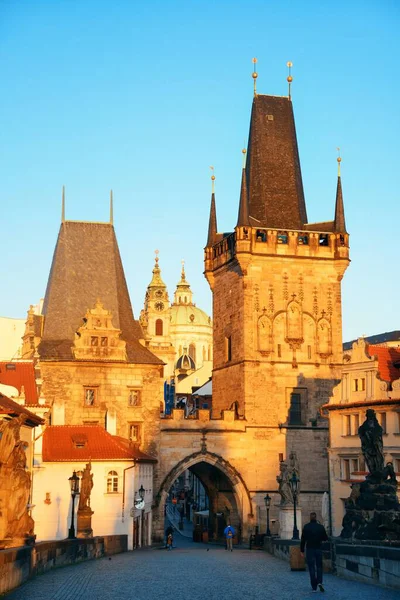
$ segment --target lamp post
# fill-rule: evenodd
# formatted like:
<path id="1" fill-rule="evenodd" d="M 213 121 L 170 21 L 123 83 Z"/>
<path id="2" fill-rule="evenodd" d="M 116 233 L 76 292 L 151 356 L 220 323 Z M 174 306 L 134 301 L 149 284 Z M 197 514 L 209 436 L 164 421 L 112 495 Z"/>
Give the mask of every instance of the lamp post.
<path id="1" fill-rule="evenodd" d="M 269 525 L 269 513 L 271 502 L 271 498 L 268 493 L 267 494 L 264 498 L 267 514 L 267 524 L 266 535 L 267 537 L 271 537 L 271 533 Z"/>
<path id="2" fill-rule="evenodd" d="M 72 475 L 69 479 L 70 486 L 71 490 L 72 504 L 71 520 L 71 524 L 68 535 L 68 539 L 75 539 L 74 513 L 75 501 L 76 496 L 79 495 L 79 478 L 74 470 Z"/>
<path id="3" fill-rule="evenodd" d="M 138 497 L 135 501 L 135 508 L 139 510 L 141 510 L 141 546 L 145 545 L 144 544 L 144 514 L 145 504 L 144 500 L 145 494 L 145 488 L 144 490 L 142 483 L 141 486 L 137 492 L 138 496 Z"/>
<path id="4" fill-rule="evenodd" d="M 295 471 L 293 471 L 292 475 L 289 481 L 292 493 L 294 505 L 294 523 L 292 540 L 299 540 L 299 531 L 297 527 L 297 521 L 296 504 L 297 502 L 299 485 L 300 481 L 297 476 Z"/>

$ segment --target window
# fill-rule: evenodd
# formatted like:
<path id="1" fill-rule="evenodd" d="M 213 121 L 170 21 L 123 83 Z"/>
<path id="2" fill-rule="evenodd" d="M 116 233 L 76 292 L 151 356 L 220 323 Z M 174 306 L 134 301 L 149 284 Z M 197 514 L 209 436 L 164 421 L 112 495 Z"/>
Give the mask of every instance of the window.
<path id="1" fill-rule="evenodd" d="M 99 338 L 96 336 L 91 336 L 91 346 L 97 347 L 99 344 Z"/>
<path id="2" fill-rule="evenodd" d="M 308 245 L 308 235 L 303 235 L 298 237 L 298 245 Z"/>
<path id="3" fill-rule="evenodd" d="M 343 415 L 343 436 L 350 436 L 351 434 L 351 416 L 349 415 Z"/>
<path id="4" fill-rule="evenodd" d="M 301 395 L 298 393 L 292 393 L 290 397 L 289 421 L 289 425 L 301 425 Z"/>
<path id="5" fill-rule="evenodd" d="M 277 354 L 280 359 L 281 357 L 281 346 L 279 343 L 277 346 Z"/>
<path id="6" fill-rule="evenodd" d="M 155 335 L 163 336 L 163 320 L 161 319 L 157 319 L 155 323 Z"/>
<path id="7" fill-rule="evenodd" d="M 288 244 L 288 234 L 285 232 L 279 232 L 277 236 L 277 243 L 280 244 Z"/>
<path id="8" fill-rule="evenodd" d="M 94 406 L 96 402 L 97 396 L 97 389 L 92 387 L 86 387 L 88 388 L 84 388 L 84 402 L 85 406 Z"/>
<path id="9" fill-rule="evenodd" d="M 140 441 L 141 428 L 140 424 L 135 423 L 131 423 L 130 425 L 129 423 L 129 438 L 132 442 L 139 443 L 140 443 L 141 439 Z"/>
<path id="10" fill-rule="evenodd" d="M 6 363 L 6 370 L 10 371 L 11 370 L 16 370 L 16 365 L 12 363 L 8 363 L 7 365 Z"/>
<path id="11" fill-rule="evenodd" d="M 108 338 L 106 337 L 101 337 L 101 346 L 104 347 L 108 346 Z"/>
<path id="12" fill-rule="evenodd" d="M 191 343 L 189 346 L 189 356 L 194 360 L 192 361 L 196 362 L 196 347 L 194 343 Z"/>
<path id="13" fill-rule="evenodd" d="M 267 242 L 267 232 L 264 230 L 257 230 L 256 233 L 256 242 L 263 242 L 263 243 Z"/>
<path id="14" fill-rule="evenodd" d="M 376 415 L 378 421 L 382 428 L 383 432 L 383 434 L 385 434 L 387 433 L 386 428 L 386 413 L 384 412 L 377 412 Z"/>
<path id="15" fill-rule="evenodd" d="M 361 391 L 365 391 L 366 387 L 365 389 L 365 378 L 361 378 L 360 382 L 361 384 Z"/>
<path id="16" fill-rule="evenodd" d="M 311 359 L 311 347 L 312 346 L 308 345 L 308 359 Z"/>
<path id="17" fill-rule="evenodd" d="M 353 386 L 353 392 L 358 392 L 359 390 L 359 380 L 357 379 L 353 379 L 352 384 L 353 384 L 352 388 Z"/>
<path id="18" fill-rule="evenodd" d="M 118 491 L 118 474 L 115 470 L 109 472 L 107 476 L 107 493 L 117 493 Z"/>
<path id="19" fill-rule="evenodd" d="M 128 401 L 128 405 L 131 406 L 141 406 L 141 391 L 136 389 L 130 389 L 129 392 Z"/>
<path id="20" fill-rule="evenodd" d="M 232 351 L 231 336 L 227 336 L 229 337 L 225 337 L 225 357 L 226 361 L 231 361 L 232 359 Z"/>
<path id="21" fill-rule="evenodd" d="M 400 459 L 398 458 L 397 458 L 393 460 L 393 464 L 396 474 L 400 474 Z"/>
<path id="22" fill-rule="evenodd" d="M 352 417 L 353 424 L 352 433 L 353 435 L 357 435 L 358 434 L 358 430 L 360 425 L 359 420 L 359 414 L 353 414 Z"/>
<path id="23" fill-rule="evenodd" d="M 329 239 L 328 235 L 324 234 L 320 234 L 319 237 L 319 246 L 328 246 L 329 244 Z"/>
<path id="24" fill-rule="evenodd" d="M 341 479 L 347 481 L 351 479 L 352 474 L 359 471 L 359 461 L 358 457 L 347 457 L 341 459 Z"/>

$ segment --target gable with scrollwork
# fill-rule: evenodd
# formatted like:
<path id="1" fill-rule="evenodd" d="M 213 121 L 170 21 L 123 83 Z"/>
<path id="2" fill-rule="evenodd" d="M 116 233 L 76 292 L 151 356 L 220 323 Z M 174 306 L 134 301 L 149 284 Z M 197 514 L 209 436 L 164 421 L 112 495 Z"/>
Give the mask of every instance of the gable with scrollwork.
<path id="1" fill-rule="evenodd" d="M 83 324 L 79 328 L 76 333 L 73 349 L 74 358 L 81 360 L 126 360 L 126 342 L 120 338 L 121 334 L 121 330 L 114 327 L 112 323 L 112 312 L 104 308 L 100 300 L 98 300 L 94 308 L 88 310 L 83 320 Z"/>

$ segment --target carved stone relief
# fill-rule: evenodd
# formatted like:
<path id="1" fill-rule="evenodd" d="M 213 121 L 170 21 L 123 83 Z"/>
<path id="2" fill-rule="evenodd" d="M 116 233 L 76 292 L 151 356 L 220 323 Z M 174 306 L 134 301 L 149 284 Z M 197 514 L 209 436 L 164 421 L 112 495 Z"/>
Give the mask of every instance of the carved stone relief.
<path id="1" fill-rule="evenodd" d="M 121 330 L 116 328 L 112 325 L 112 313 L 104 308 L 102 303 L 98 300 L 94 308 L 89 310 L 85 316 L 83 324 L 76 332 L 73 350 L 75 359 L 91 359 L 95 358 L 99 359 L 126 360 L 126 343 L 120 338 Z"/>

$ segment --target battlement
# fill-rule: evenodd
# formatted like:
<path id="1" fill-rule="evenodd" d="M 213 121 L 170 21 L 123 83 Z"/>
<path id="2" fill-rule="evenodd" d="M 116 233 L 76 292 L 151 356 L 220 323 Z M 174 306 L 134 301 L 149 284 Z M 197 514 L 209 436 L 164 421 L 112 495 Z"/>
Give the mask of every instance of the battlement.
<path id="1" fill-rule="evenodd" d="M 349 235 L 345 233 L 303 230 L 283 230 L 249 227 L 238 227 L 234 233 L 229 234 L 212 246 L 205 249 L 205 271 L 211 271 L 237 257 L 241 253 L 270 256 L 332 259 L 349 259 Z"/>
<path id="2" fill-rule="evenodd" d="M 245 431 L 246 427 L 246 423 L 245 419 L 238 419 L 235 410 L 222 410 L 222 418 L 219 419 L 211 418 L 211 411 L 208 409 L 198 409 L 194 415 L 185 416 L 185 409 L 173 409 L 171 415 L 167 415 L 160 420 L 161 430 L 172 429 L 191 429 L 195 430 L 207 428 L 207 430 L 228 430 Z"/>

